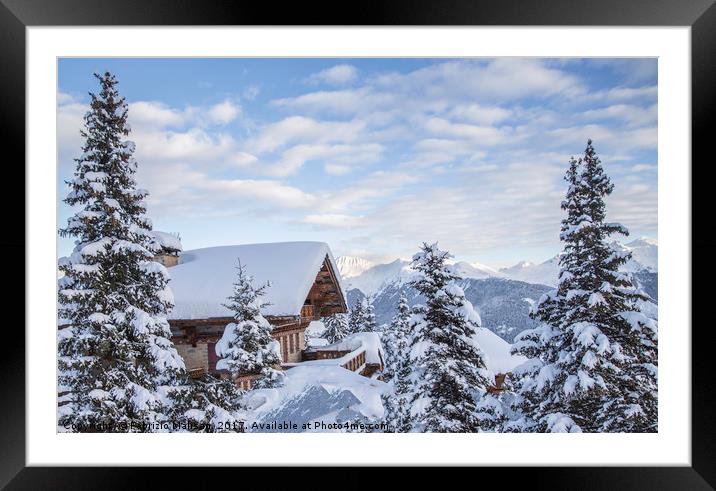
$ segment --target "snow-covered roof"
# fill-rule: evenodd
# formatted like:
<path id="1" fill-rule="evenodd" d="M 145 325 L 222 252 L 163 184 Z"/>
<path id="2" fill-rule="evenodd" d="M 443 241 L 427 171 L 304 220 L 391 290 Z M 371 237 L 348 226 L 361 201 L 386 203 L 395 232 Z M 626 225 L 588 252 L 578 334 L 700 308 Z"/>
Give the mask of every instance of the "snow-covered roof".
<path id="1" fill-rule="evenodd" d="M 154 238 L 163 248 L 176 251 L 182 251 L 182 247 L 181 242 L 179 238 L 171 234 L 165 232 L 159 231 L 152 231 L 151 233 Z"/>
<path id="2" fill-rule="evenodd" d="M 272 304 L 262 309 L 263 315 L 298 315 L 327 256 L 341 291 L 343 290 L 339 273 L 328 244 L 320 242 L 284 242 L 214 247 L 186 251 L 180 257 L 178 265 L 168 269 L 171 278 L 170 285 L 174 295 L 175 304 L 169 319 L 199 319 L 233 315 L 230 311 L 222 305 L 233 290 L 233 284 L 236 279 L 236 267 L 238 259 L 244 265 L 248 274 L 254 277 L 254 286 L 260 286 L 268 282 L 272 283 L 262 300 Z"/>
<path id="3" fill-rule="evenodd" d="M 382 346 L 379 333 L 374 332 L 363 332 L 350 335 L 339 342 L 313 348 L 317 351 L 350 351 L 344 357 L 330 360 L 319 360 L 304 363 L 333 364 L 340 365 L 355 357 L 361 351 L 365 351 L 366 355 L 366 363 L 382 364 Z"/>
<path id="4" fill-rule="evenodd" d="M 476 333 L 473 338 L 476 345 L 483 351 L 487 368 L 495 374 L 502 373 L 507 373 L 513 370 L 517 366 L 528 360 L 520 355 L 512 355 L 510 352 L 512 345 L 488 329 L 480 327 L 476 329 Z"/>

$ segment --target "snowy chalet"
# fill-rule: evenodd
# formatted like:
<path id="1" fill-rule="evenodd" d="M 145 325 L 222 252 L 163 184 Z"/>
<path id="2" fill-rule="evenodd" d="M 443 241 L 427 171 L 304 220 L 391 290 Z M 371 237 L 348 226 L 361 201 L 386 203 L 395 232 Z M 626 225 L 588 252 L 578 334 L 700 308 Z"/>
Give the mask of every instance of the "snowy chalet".
<path id="1" fill-rule="evenodd" d="M 221 337 L 227 324 L 233 321 L 232 313 L 223 305 L 233 290 L 238 260 L 245 267 L 257 286 L 270 282 L 263 300 L 269 304 L 262 309 L 262 314 L 273 327 L 273 337 L 279 342 L 283 368 L 287 369 L 302 361 L 320 358 L 343 358 L 346 352 L 338 350 L 323 349 L 318 353 L 304 351 L 304 332 L 311 322 L 332 314 L 347 312 L 347 307 L 336 263 L 327 244 L 319 242 L 289 242 L 213 247 L 181 252 L 181 246 L 169 237 L 156 236 L 164 249 L 155 259 L 169 268 L 175 305 L 169 316 L 172 338 L 178 352 L 183 358 L 190 375 L 198 377 L 206 373 L 226 376 L 216 371 L 217 357 L 214 346 Z M 365 360 L 347 360 L 344 367 L 355 371 L 365 366 Z M 250 389 L 252 376 L 244 376 L 235 381 L 243 388 Z"/>

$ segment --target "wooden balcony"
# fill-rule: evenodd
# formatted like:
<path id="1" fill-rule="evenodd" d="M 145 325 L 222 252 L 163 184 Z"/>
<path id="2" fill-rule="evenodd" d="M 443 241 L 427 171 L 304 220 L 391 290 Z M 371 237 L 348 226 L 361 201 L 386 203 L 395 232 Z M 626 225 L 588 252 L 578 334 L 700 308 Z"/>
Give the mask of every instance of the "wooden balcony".
<path id="1" fill-rule="evenodd" d="M 345 368 L 352 371 L 357 371 L 365 365 L 366 359 L 366 355 L 365 351 L 362 351 L 354 357 L 342 365 Z"/>
<path id="2" fill-rule="evenodd" d="M 314 319 L 314 306 L 312 305 L 306 304 L 301 308 L 301 312 L 300 314 L 301 318 L 305 318 Z"/>

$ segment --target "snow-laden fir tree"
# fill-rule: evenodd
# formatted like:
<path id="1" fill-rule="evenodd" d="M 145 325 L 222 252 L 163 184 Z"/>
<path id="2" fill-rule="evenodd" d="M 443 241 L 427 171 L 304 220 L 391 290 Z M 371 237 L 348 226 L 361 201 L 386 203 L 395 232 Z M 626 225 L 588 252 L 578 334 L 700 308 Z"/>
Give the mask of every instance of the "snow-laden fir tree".
<path id="1" fill-rule="evenodd" d="M 348 333 L 353 334 L 361 332 L 372 332 L 376 331 L 377 327 L 374 308 L 369 298 L 366 297 L 357 299 L 350 311 L 348 322 Z"/>
<path id="2" fill-rule="evenodd" d="M 338 342 L 344 339 L 348 334 L 348 319 L 346 315 L 342 313 L 336 313 L 324 318 L 323 320 L 325 327 L 322 337 L 326 339 L 330 344 Z"/>
<path id="3" fill-rule="evenodd" d="M 362 330 L 364 332 L 376 332 L 377 326 L 375 316 L 375 312 L 374 307 L 370 298 L 364 298 L 364 316 Z"/>
<path id="4" fill-rule="evenodd" d="M 616 252 L 608 243 L 609 235 L 629 233 L 622 225 L 607 222 L 604 198 L 612 192 L 613 185 L 605 173 L 590 140 L 581 159 L 571 160 L 565 179 L 569 185 L 562 207 L 568 215 L 563 219 L 560 237 L 564 244 L 557 289 L 542 297 L 532 314 L 541 324 L 535 329 L 519 334 L 513 350 L 531 360 L 514 371 L 522 417 L 511 424 L 511 430 L 523 431 L 576 432 L 651 432 L 657 430 L 657 322 L 639 308 L 649 299 L 634 286 L 629 274 L 620 271 L 620 267 L 630 259 L 630 252 Z"/>
<path id="5" fill-rule="evenodd" d="M 281 361 L 279 344 L 271 335 L 272 327 L 259 310 L 268 304 L 261 303 L 261 298 L 269 284 L 258 287 L 253 286 L 253 277 L 247 274 L 245 266 L 239 261 L 236 268 L 237 275 L 232 294 L 224 306 L 233 312 L 234 321 L 226 325 L 222 338 L 216 343 L 216 353 L 219 358 L 215 367 L 219 370 L 226 370 L 234 377 L 242 375 L 258 375 L 252 384 L 253 388 L 268 388 L 280 386 L 283 382 L 283 374 L 279 369 Z"/>
<path id="6" fill-rule="evenodd" d="M 236 386 L 232 380 L 217 378 L 206 373 L 200 378 L 178 386 L 165 388 L 164 398 L 172 402 L 169 414 L 172 426 L 170 431 L 179 432 L 201 432 L 205 433 L 226 432 L 243 432 L 242 424 L 245 420 L 244 409 L 241 399 L 243 393 Z"/>
<path id="7" fill-rule="evenodd" d="M 410 339 L 410 324 L 411 312 L 405 294 L 401 291 L 396 315 L 392 319 L 388 329 L 384 333 L 382 339 L 385 356 L 384 380 L 390 383 L 391 390 L 383 395 L 384 416 L 383 421 L 387 426 L 389 432 L 406 432 L 410 430 L 411 373 L 412 369 L 409 357 Z"/>
<path id="8" fill-rule="evenodd" d="M 162 387 L 178 385 L 185 376 L 185 366 L 170 340 L 171 334 L 166 316 L 173 303 L 167 270 L 153 259 L 157 246 L 150 234 L 152 224 L 145 214 L 146 191 L 136 187 L 135 176 L 138 164 L 133 157 L 134 144 L 128 140 L 127 104 L 117 91 L 117 79 L 111 74 L 96 75 L 100 85 L 99 94 L 91 94 L 90 110 L 85 114 L 82 136 L 85 140 L 82 156 L 76 159 L 74 179 L 68 182 L 71 189 L 64 202 L 79 209 L 60 232 L 62 236 L 76 237 L 72 255 L 60 259 L 58 267 L 64 275 L 58 282 L 59 319 L 69 327 L 60 330 L 58 345 L 59 391 L 64 393 L 59 411 L 59 425 L 73 425 L 77 431 L 147 431 L 147 426 L 166 419 L 170 401 L 160 395 Z"/>
<path id="9" fill-rule="evenodd" d="M 412 267 L 418 274 L 412 285 L 426 300 L 425 305 L 415 306 L 411 322 L 412 335 L 410 356 L 412 389 L 411 408 L 411 431 L 424 432 L 472 432 L 481 430 L 477 404 L 489 385 L 488 375 L 482 353 L 474 339 L 481 319 L 455 281 L 459 279 L 445 263 L 452 256 L 446 251 L 440 250 L 437 245 L 424 243 L 418 253 L 413 256 Z"/>
<path id="10" fill-rule="evenodd" d="M 357 298 L 353 306 L 350 310 L 348 324 L 348 334 L 354 334 L 363 331 L 363 325 L 365 318 L 365 301 L 361 298 Z"/>
<path id="11" fill-rule="evenodd" d="M 411 311 L 404 292 L 401 290 L 397 307 L 396 314 L 382 334 L 381 340 L 385 356 L 383 373 L 383 377 L 385 381 L 391 380 L 399 365 L 407 356 L 407 348 L 409 341 L 410 321 Z"/>

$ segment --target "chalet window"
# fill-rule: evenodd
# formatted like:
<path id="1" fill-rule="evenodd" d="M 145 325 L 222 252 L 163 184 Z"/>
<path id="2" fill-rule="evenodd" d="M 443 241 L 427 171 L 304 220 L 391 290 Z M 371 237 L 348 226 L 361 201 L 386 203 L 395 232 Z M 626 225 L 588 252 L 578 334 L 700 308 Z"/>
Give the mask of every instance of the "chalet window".
<path id="1" fill-rule="evenodd" d="M 289 334 L 288 337 L 289 337 L 290 353 L 294 353 L 295 349 L 295 346 L 293 334 Z"/>
<path id="2" fill-rule="evenodd" d="M 288 359 L 287 345 L 287 341 L 286 336 L 282 336 L 281 338 L 282 350 L 283 360 L 285 363 Z"/>
<path id="3" fill-rule="evenodd" d="M 299 333 L 294 333 L 296 349 L 298 351 L 302 350 L 301 349 L 300 344 L 300 340 Z"/>

